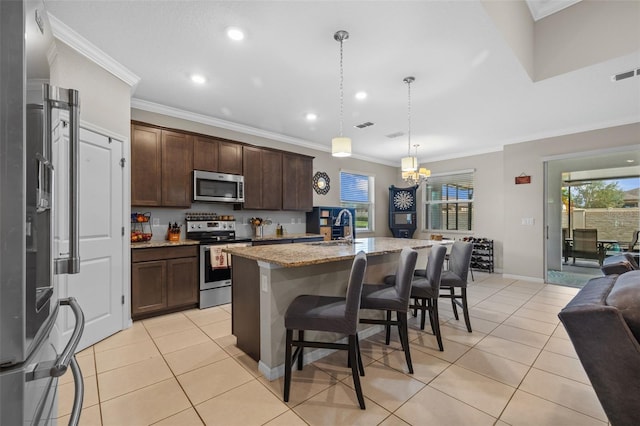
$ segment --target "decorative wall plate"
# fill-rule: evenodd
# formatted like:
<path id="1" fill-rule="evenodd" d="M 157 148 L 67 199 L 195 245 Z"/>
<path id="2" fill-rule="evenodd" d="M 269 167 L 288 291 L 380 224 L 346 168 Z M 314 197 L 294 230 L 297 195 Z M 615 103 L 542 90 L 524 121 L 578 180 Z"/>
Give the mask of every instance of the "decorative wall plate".
<path id="1" fill-rule="evenodd" d="M 330 188 L 330 179 L 326 172 L 316 172 L 313 178 L 313 188 L 317 194 L 325 195 L 329 192 Z"/>

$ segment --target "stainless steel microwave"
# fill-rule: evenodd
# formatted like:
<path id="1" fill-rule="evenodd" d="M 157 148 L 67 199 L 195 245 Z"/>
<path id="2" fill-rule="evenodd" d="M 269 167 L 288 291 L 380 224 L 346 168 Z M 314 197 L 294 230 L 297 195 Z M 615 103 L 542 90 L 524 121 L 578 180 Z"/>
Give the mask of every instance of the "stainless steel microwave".
<path id="1" fill-rule="evenodd" d="M 244 202 L 244 177 L 239 175 L 194 170 L 193 175 L 193 189 L 194 187 L 193 201 L 216 202 L 223 202 L 240 203 Z"/>

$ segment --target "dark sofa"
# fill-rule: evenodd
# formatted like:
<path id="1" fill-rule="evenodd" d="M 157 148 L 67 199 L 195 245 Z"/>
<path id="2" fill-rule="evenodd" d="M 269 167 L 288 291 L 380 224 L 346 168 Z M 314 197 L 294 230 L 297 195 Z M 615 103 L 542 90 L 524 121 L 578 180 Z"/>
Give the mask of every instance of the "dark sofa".
<path id="1" fill-rule="evenodd" d="M 579 293 L 560 311 L 559 316 L 571 340 L 580 360 L 609 419 L 613 426 L 628 425 L 640 425 L 640 270 L 626 272 L 621 275 L 612 275 L 591 279 Z"/>

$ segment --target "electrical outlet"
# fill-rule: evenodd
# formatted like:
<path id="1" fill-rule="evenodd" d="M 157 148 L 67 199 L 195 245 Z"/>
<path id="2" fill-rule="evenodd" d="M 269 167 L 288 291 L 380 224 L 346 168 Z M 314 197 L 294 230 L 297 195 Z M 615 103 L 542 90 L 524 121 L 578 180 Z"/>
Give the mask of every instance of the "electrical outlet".
<path id="1" fill-rule="evenodd" d="M 155 226 L 160 226 L 160 222 L 159 218 L 153 218 L 152 221 L 152 225 Z"/>

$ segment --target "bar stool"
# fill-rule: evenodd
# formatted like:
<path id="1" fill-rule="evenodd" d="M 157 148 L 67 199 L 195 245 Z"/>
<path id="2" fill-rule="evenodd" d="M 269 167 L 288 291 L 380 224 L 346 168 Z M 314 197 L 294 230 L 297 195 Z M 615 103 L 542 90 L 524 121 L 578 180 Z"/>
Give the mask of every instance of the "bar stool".
<path id="1" fill-rule="evenodd" d="M 295 298 L 288 307 L 284 317 L 286 332 L 284 401 L 288 403 L 290 390 L 292 362 L 297 358 L 298 371 L 303 369 L 303 353 L 304 347 L 309 347 L 348 350 L 349 365 L 351 366 L 354 385 L 360 408 L 366 409 L 358 372 L 364 377 L 364 370 L 359 349 L 357 329 L 363 282 L 367 261 L 366 254 L 362 250 L 354 257 L 347 288 L 346 297 L 321 296 L 313 295 L 301 295 Z M 336 343 L 304 340 L 304 330 L 324 331 L 348 335 L 348 343 Z M 298 330 L 298 340 L 293 340 L 293 330 Z M 292 346 L 296 346 L 295 352 L 292 357 Z"/>
<path id="2" fill-rule="evenodd" d="M 390 339 L 390 326 L 397 325 L 401 344 L 404 351 L 409 373 L 413 375 L 413 369 L 409 347 L 407 320 L 407 314 L 409 307 L 409 300 L 412 278 L 418 255 L 417 251 L 410 248 L 402 248 L 399 261 L 395 276 L 390 276 L 394 280 L 386 279 L 393 282 L 386 284 L 364 284 L 361 299 L 361 309 L 386 310 L 386 319 L 375 319 L 361 318 L 359 323 L 376 324 L 386 325 L 386 338 L 385 342 L 388 346 Z M 394 311 L 396 315 L 396 321 L 391 321 L 391 315 Z"/>
<path id="3" fill-rule="evenodd" d="M 427 267 L 425 271 L 425 276 L 414 276 L 412 284 L 410 297 L 415 301 L 410 307 L 421 312 L 420 329 L 424 331 L 425 325 L 426 310 L 429 312 L 429 317 L 432 330 L 437 340 L 440 351 L 443 351 L 443 346 L 439 323 L 438 305 L 438 301 L 443 265 L 446 253 L 446 247 L 442 245 L 436 245 L 431 248 L 428 258 Z"/>
<path id="4" fill-rule="evenodd" d="M 457 305 L 462 308 L 466 326 L 468 332 L 472 332 L 469 315 L 467 299 L 467 278 L 471 261 L 473 247 L 473 243 L 469 242 L 455 241 L 450 254 L 450 261 L 449 270 L 442 273 L 441 280 L 441 289 L 448 289 L 450 294 L 441 294 L 440 297 L 451 299 L 452 307 L 456 321 L 459 320 Z M 460 288 L 460 293 L 456 293 L 456 288 Z"/>

